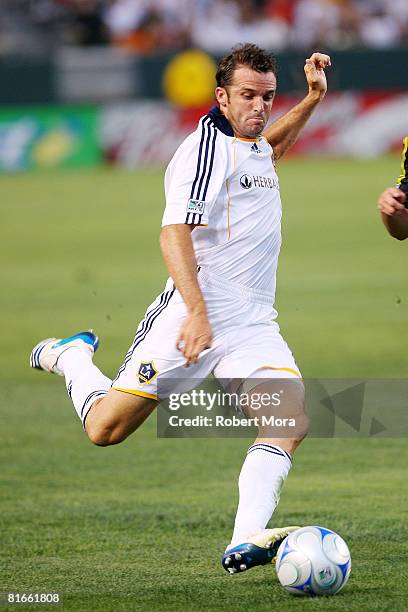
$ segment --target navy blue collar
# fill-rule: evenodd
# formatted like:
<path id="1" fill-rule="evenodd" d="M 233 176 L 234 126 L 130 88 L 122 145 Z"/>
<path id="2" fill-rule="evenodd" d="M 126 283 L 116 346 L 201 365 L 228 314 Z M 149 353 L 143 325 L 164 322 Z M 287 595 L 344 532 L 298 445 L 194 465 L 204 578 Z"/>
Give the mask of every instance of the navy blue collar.
<path id="1" fill-rule="evenodd" d="M 213 106 L 208 113 L 216 127 L 224 134 L 228 136 L 235 136 L 233 129 L 230 124 L 226 117 L 223 115 L 218 106 Z"/>

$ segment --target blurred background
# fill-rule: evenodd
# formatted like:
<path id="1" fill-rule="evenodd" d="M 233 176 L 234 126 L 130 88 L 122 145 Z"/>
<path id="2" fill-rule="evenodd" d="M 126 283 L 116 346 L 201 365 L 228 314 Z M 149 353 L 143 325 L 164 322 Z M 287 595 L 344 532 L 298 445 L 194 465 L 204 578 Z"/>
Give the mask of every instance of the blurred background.
<path id="1" fill-rule="evenodd" d="M 313 118 L 292 153 L 374 157 L 399 147 L 405 128 L 408 105 L 408 1 L 397 0 L 1 0 L 0 8 L 0 172 L 15 172 L 32 168 L 96 165 L 103 161 L 129 168 L 164 164 L 213 100 L 215 61 L 238 42 L 254 42 L 276 53 L 280 67 L 275 117 L 283 113 L 306 90 L 302 67 L 305 58 L 314 50 L 329 52 L 334 60 L 329 75 L 330 92 L 320 112 Z"/>

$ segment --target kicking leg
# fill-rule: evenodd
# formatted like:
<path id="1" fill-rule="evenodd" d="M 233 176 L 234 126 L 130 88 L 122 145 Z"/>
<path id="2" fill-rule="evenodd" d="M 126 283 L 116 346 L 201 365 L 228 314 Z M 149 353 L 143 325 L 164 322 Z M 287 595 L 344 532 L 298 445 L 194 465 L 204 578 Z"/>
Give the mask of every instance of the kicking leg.
<path id="1" fill-rule="evenodd" d="M 85 429 L 90 440 L 96 445 L 105 446 L 116 444 L 124 440 L 141 425 L 154 410 L 159 402 L 155 400 L 134 395 L 112 389 L 110 389 L 106 396 L 95 401 L 92 405 L 87 415 L 85 423 Z"/>
<path id="2" fill-rule="evenodd" d="M 55 339 L 48 339 L 41 342 L 33 349 L 30 359 L 30 365 L 34 368 L 48 371 L 65 377 L 67 391 L 71 398 L 78 416 L 81 420 L 88 436 L 93 443 L 103 446 L 119 443 L 142 424 L 155 408 L 158 402 L 152 399 L 129 394 L 111 389 L 111 380 L 107 377 L 93 364 L 92 359 L 94 353 L 98 347 L 99 341 L 93 332 L 87 331 L 62 340 Z"/>
<path id="3" fill-rule="evenodd" d="M 304 389 L 301 379 L 273 379 L 260 382 L 258 378 L 269 374 L 261 370 L 254 374 L 254 378 L 244 383 L 243 391 L 249 395 L 252 401 L 246 411 L 248 417 L 258 419 L 258 437 L 249 449 L 239 477 L 239 501 L 232 540 L 223 558 L 223 567 L 231 573 L 242 571 L 256 565 L 268 563 L 274 558 L 281 542 L 295 527 L 289 527 L 278 529 L 265 529 L 279 501 L 280 491 L 292 465 L 292 455 L 307 432 L 308 420 L 304 412 Z M 278 438 L 272 416 L 287 424 L 278 428 L 279 434 Z M 270 405 L 260 405 L 259 400 L 261 398 L 271 398 Z M 273 406 L 272 399 L 279 396 L 279 406 Z"/>

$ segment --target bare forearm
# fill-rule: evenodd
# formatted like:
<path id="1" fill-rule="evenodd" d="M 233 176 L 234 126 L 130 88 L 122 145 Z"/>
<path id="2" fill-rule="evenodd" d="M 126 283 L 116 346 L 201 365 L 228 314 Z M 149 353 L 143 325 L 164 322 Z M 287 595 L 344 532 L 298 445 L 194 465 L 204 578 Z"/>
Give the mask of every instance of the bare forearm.
<path id="1" fill-rule="evenodd" d="M 381 213 L 382 220 L 387 230 L 391 236 L 399 240 L 403 240 L 408 238 L 408 214 L 404 213 L 397 213 L 393 216 Z"/>
<path id="2" fill-rule="evenodd" d="M 319 91 L 310 91 L 306 97 L 298 104 L 282 117 L 272 124 L 263 134 L 274 150 L 274 158 L 278 159 L 283 156 L 286 152 L 296 141 L 300 132 L 312 114 L 315 108 L 324 97 L 324 93 Z"/>
<path id="3" fill-rule="evenodd" d="M 206 308 L 203 296 L 197 280 L 197 265 L 191 237 L 191 227 L 187 225 L 178 224 L 166 226 L 162 229 L 160 240 L 161 248 L 164 260 L 171 276 L 187 307 L 189 313 L 195 313 L 206 312 Z"/>

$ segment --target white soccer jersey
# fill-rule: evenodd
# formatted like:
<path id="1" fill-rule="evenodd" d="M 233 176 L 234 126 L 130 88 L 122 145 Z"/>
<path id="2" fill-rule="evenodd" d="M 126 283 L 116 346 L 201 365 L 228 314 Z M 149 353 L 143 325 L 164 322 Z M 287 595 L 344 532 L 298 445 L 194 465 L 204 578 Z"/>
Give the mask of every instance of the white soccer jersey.
<path id="1" fill-rule="evenodd" d="M 263 137 L 253 140 L 240 139 L 234 136 L 230 125 L 217 107 L 199 121 L 197 130 L 187 137 L 176 152 L 167 169 L 165 177 L 166 206 L 162 226 L 182 223 L 198 225 L 192 232 L 192 237 L 197 263 L 203 271 L 244 287 L 266 293 L 273 297 L 275 293 L 277 265 L 281 242 L 281 204 L 278 178 L 274 168 L 272 148 Z"/>
<path id="2" fill-rule="evenodd" d="M 162 225 L 185 224 L 196 225 L 192 232 L 192 239 L 200 271 L 198 276 L 213 334 L 212 346 L 202 352 L 197 363 L 190 365 L 187 373 L 183 354 L 177 347 L 178 333 L 187 316 L 187 308 L 172 279 L 168 280 L 164 291 L 149 307 L 136 332 L 135 338 L 112 386 L 118 390 L 155 399 L 164 399 L 174 392 L 188 391 L 211 373 L 222 381 L 253 378 L 300 378 L 299 369 L 288 346 L 280 334 L 273 306 L 277 264 L 281 241 L 281 205 L 278 181 L 272 159 L 272 149 L 264 138 L 251 141 L 236 138 L 229 123 L 218 109 L 214 109 L 200 121 L 197 130 L 182 143 L 169 165 L 165 176 L 166 206 Z"/>

